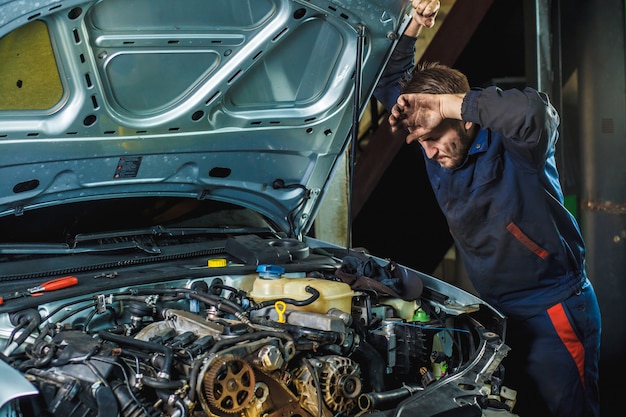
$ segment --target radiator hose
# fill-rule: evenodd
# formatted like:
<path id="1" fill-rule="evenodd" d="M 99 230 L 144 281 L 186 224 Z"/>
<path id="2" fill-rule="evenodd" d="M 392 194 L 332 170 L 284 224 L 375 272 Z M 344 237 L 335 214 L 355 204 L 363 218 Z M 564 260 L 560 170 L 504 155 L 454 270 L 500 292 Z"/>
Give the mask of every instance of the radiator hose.
<path id="1" fill-rule="evenodd" d="M 403 387 L 383 392 L 373 392 L 361 394 L 358 398 L 358 404 L 361 410 L 366 411 L 374 409 L 385 409 L 386 406 L 390 404 L 394 405 L 407 398 L 416 392 L 424 389 L 421 385 L 404 385 Z"/>

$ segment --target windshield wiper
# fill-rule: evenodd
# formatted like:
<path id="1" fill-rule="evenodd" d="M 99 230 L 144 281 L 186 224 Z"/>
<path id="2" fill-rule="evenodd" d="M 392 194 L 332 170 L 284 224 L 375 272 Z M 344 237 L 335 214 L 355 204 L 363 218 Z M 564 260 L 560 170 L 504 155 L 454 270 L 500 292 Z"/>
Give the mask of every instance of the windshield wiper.
<path id="1" fill-rule="evenodd" d="M 127 240 L 129 241 L 101 244 L 93 246 L 77 247 L 72 247 L 68 244 L 64 243 L 0 243 L 0 254 L 19 255 L 53 255 L 74 254 L 100 252 L 115 251 L 133 249 L 137 249 L 150 254 L 158 254 L 162 252 L 157 246 L 146 246 L 134 240 Z"/>
<path id="2" fill-rule="evenodd" d="M 156 242 L 160 239 L 171 239 L 187 237 L 233 234 L 274 234 L 270 228 L 264 227 L 239 227 L 235 228 L 223 227 L 178 227 L 168 228 L 157 225 L 148 228 L 119 231 L 77 234 L 71 243 L 0 243 L 0 254 L 19 255 L 57 255 L 115 251 L 137 249 L 149 254 L 155 255 L 160 254 L 161 250 Z"/>
<path id="3" fill-rule="evenodd" d="M 158 225 L 142 229 L 136 229 L 123 231 L 103 232 L 76 235 L 74 239 L 75 246 L 83 242 L 98 240 L 115 239 L 132 238 L 140 236 L 151 236 L 159 238 L 211 235 L 240 234 L 256 234 L 273 233 L 271 229 L 266 227 L 239 227 L 235 228 L 229 227 L 166 227 Z"/>

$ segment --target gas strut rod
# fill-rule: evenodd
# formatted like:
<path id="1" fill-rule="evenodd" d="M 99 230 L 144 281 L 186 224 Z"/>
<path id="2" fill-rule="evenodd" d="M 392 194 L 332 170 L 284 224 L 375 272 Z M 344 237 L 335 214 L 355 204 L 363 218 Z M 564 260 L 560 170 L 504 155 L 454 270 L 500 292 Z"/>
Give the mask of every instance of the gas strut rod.
<path id="1" fill-rule="evenodd" d="M 346 248 L 348 251 L 351 245 L 352 223 L 352 210 L 353 182 L 354 166 L 356 158 L 356 151 L 358 139 L 359 124 L 359 120 L 361 105 L 361 92 L 362 70 L 362 58 L 363 54 L 365 26 L 359 23 L 356 28 L 357 30 L 357 40 L 355 76 L 354 78 L 355 84 L 354 89 L 353 112 L 353 117 L 350 149 L 349 172 L 348 215 L 347 234 Z"/>

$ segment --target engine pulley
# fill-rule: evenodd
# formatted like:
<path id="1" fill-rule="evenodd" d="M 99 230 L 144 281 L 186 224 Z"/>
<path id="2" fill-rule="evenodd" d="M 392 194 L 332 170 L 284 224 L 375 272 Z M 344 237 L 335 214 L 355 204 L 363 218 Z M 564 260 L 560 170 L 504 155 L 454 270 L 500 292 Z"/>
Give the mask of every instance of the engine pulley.
<path id="1" fill-rule="evenodd" d="M 245 361 L 235 357 L 228 356 L 217 359 L 210 367 L 203 377 L 205 399 L 211 408 L 223 413 L 229 414 L 236 413 L 244 409 L 248 404 L 254 395 L 255 379 L 254 372 L 251 366 Z"/>

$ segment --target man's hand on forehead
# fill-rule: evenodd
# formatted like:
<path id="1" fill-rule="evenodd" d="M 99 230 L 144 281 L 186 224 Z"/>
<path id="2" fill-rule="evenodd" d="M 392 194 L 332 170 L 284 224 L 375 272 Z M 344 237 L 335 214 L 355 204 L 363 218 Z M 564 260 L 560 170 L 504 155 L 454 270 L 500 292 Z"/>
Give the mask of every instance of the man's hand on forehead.
<path id="1" fill-rule="evenodd" d="M 413 131 L 420 129 L 426 131 L 430 131 L 439 125 L 444 118 L 441 112 L 441 101 L 438 95 L 412 93 L 414 94 L 404 94 L 399 97 L 396 104 L 392 109 L 389 121 L 393 129 L 402 128 L 407 128 Z"/>

